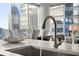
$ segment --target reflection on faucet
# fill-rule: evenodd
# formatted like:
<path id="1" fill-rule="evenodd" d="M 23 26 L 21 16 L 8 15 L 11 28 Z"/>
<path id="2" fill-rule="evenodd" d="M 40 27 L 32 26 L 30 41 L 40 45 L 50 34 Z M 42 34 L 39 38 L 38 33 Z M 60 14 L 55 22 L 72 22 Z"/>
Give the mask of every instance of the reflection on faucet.
<path id="1" fill-rule="evenodd" d="M 55 49 L 56 48 L 60 45 L 62 44 L 62 39 L 58 40 L 60 42 L 57 42 L 57 30 L 56 19 L 55 21 L 54 17 L 50 16 L 47 16 L 44 21 L 42 28 L 43 29 L 45 29 L 45 26 L 47 19 L 51 18 L 54 22 L 55 30 L 55 37 L 54 41 L 55 39 L 54 44 Z M 43 34 L 43 36 L 44 36 L 44 35 Z"/>

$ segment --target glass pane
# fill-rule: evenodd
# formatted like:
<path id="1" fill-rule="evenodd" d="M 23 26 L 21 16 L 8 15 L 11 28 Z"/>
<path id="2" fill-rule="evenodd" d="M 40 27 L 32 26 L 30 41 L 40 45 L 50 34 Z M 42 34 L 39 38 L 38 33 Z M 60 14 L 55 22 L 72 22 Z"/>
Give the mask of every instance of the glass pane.
<path id="1" fill-rule="evenodd" d="M 62 33 L 63 35 L 63 27 L 64 23 L 63 25 L 64 19 L 64 5 L 58 5 L 60 6 L 56 6 L 50 7 L 50 15 L 52 16 L 56 19 L 57 25 L 57 31 L 58 33 Z M 51 32 L 54 32 L 54 26 L 52 26 L 53 25 L 55 24 L 51 21 L 51 28 Z"/>
<path id="2" fill-rule="evenodd" d="M 7 31 L 8 27 L 8 21 L 9 17 L 10 5 L 12 4 L 8 3 L 0 3 L 0 39 L 4 36 Z"/>
<path id="3" fill-rule="evenodd" d="M 29 4 L 29 27 L 33 29 L 38 29 L 38 7 L 34 5 Z"/>

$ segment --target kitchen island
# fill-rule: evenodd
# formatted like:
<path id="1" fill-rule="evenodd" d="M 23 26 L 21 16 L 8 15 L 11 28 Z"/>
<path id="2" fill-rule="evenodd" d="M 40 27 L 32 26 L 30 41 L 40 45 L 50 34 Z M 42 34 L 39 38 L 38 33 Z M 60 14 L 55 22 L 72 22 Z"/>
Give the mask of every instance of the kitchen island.
<path id="1" fill-rule="evenodd" d="M 6 56 L 22 56 L 22 55 L 14 53 L 7 51 L 8 49 L 12 49 L 21 47 L 26 46 L 31 46 L 29 45 L 34 46 L 36 46 L 40 48 L 46 49 L 46 50 L 60 52 L 69 54 L 78 55 L 79 57 L 79 44 L 72 44 L 66 43 L 62 43 L 62 45 L 61 45 L 57 48 L 55 48 L 53 47 L 54 43 L 53 41 L 44 41 L 33 39 L 27 39 L 19 43 L 9 43 L 3 40 L 0 40 L 0 54 Z"/>

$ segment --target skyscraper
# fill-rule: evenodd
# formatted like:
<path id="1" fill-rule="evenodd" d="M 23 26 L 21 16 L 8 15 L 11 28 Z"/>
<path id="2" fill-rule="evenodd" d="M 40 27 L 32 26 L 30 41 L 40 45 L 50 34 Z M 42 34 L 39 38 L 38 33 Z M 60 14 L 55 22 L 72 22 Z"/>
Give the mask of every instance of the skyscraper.
<path id="1" fill-rule="evenodd" d="M 23 29 L 29 29 L 27 28 L 37 29 L 38 27 L 38 8 L 34 5 L 29 4 L 25 3 L 22 3 L 20 7 L 21 7 L 21 9 L 20 14 L 21 12 L 20 17 L 20 28 Z"/>
<path id="2" fill-rule="evenodd" d="M 9 29 L 19 29 L 20 27 L 20 14 L 18 9 L 15 5 L 11 5 L 11 8 L 9 16 Z"/>
<path id="3" fill-rule="evenodd" d="M 20 29 L 24 29 L 28 28 L 28 17 L 29 19 L 28 14 L 28 10 L 29 12 L 28 8 L 28 4 L 26 3 L 22 3 L 20 6 L 21 10 L 20 11 Z"/>

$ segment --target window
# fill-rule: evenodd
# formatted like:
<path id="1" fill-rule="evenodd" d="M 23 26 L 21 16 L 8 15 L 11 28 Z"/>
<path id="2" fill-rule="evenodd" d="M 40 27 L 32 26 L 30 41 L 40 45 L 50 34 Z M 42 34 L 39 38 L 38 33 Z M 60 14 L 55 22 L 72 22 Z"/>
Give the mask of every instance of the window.
<path id="1" fill-rule="evenodd" d="M 63 28 L 57 28 L 57 32 L 60 33 L 64 32 L 63 31 Z"/>
<path id="2" fill-rule="evenodd" d="M 57 25 L 57 32 L 59 33 L 63 33 L 63 28 L 64 24 L 63 26 L 64 18 L 64 5 L 58 5 L 60 6 L 56 6 L 50 7 L 50 15 L 54 17 L 56 19 Z M 54 28 L 53 26 L 52 31 L 50 32 L 54 32 Z M 53 24 L 54 25 L 52 22 L 51 24 L 51 28 Z"/>
<path id="3" fill-rule="evenodd" d="M 73 6 L 74 7 L 73 10 L 73 16 L 74 14 L 73 18 L 73 22 L 78 24 L 79 23 L 78 19 L 79 21 L 79 3 L 74 3 Z"/>
<path id="4" fill-rule="evenodd" d="M 4 36 L 7 31 L 8 27 L 8 22 L 10 9 L 11 4 L 9 3 L 0 3 L 0 39 Z"/>
<path id="5" fill-rule="evenodd" d="M 40 8 L 34 5 L 29 4 L 29 27 L 31 27 L 33 29 L 38 29 L 38 8 Z"/>

